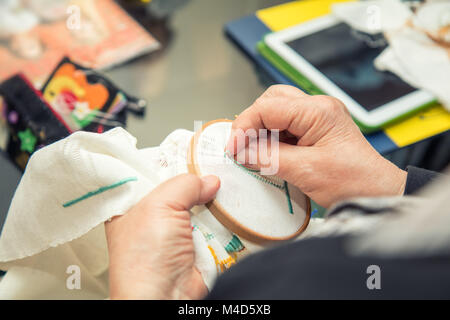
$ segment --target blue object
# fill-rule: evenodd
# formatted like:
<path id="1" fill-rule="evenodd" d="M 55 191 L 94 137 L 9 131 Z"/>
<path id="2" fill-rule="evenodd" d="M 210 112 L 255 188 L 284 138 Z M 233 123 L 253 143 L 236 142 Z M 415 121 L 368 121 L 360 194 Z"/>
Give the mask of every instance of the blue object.
<path id="1" fill-rule="evenodd" d="M 230 22 L 225 25 L 225 32 L 230 39 L 259 67 L 269 75 L 275 83 L 295 86 L 295 84 L 291 81 L 261 56 L 257 50 L 257 44 L 266 34 L 271 32 L 271 30 L 253 14 Z M 387 154 L 400 148 L 382 131 L 366 135 L 365 135 L 365 136 L 371 145 L 381 154 Z"/>

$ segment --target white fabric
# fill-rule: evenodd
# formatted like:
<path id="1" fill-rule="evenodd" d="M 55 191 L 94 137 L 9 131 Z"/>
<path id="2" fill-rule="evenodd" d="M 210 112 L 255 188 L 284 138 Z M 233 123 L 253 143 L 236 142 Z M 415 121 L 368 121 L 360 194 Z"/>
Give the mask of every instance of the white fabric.
<path id="1" fill-rule="evenodd" d="M 439 26 L 442 28 L 449 24 L 448 18 L 450 14 L 450 3 L 445 1 L 429 1 L 420 7 L 416 15 L 412 14 L 405 4 L 398 0 L 370 0 L 372 1 L 352 2 L 333 5 L 333 14 L 357 30 L 372 34 L 384 32 L 389 45 L 375 60 L 376 68 L 383 71 L 391 71 L 412 86 L 431 92 L 450 112 L 450 56 L 448 48 L 432 40 L 428 35 L 436 33 Z M 450 32 L 446 32 L 448 37 Z"/>
<path id="2" fill-rule="evenodd" d="M 345 22 L 353 28 L 360 31 L 371 34 L 375 34 L 389 30 L 395 30 L 403 26 L 406 20 L 411 17 L 412 13 L 407 7 L 398 0 L 369 0 L 367 1 L 361 1 L 345 3 L 337 3 L 332 6 L 333 14 Z"/>
<path id="3" fill-rule="evenodd" d="M 159 177 L 149 164 L 147 150 L 140 151 L 135 148 L 136 140 L 122 129 L 114 129 L 103 135 L 80 132 L 75 133 L 68 138 L 46 147 L 33 154 L 14 196 L 0 240 L 0 261 L 8 261 L 24 258 L 60 244 L 68 242 L 81 236 L 102 222 L 115 215 L 125 213 L 129 208 L 159 183 Z M 138 181 L 127 183 L 120 187 L 87 199 L 64 209 L 63 204 L 98 188 L 112 184 L 126 177 L 137 177 Z"/>
<path id="4" fill-rule="evenodd" d="M 392 52 L 388 54 L 382 53 L 375 61 L 375 66 L 380 70 L 385 70 L 390 71 L 396 74 L 406 82 L 415 87 L 423 89 L 433 94 L 446 109 L 450 111 L 450 56 L 445 49 L 437 45 L 427 35 L 412 28 L 405 28 L 389 36 L 390 47 L 384 50 Z"/>
<path id="5" fill-rule="evenodd" d="M 286 192 L 272 185 L 262 182 L 255 177 L 256 175 L 239 166 L 226 156 L 224 150 L 231 132 L 232 122 L 218 122 L 206 127 L 198 138 L 197 147 L 197 165 L 202 175 L 214 174 L 220 178 L 221 188 L 216 195 L 216 199 L 227 212 L 242 225 L 262 235 L 277 238 L 287 237 L 296 233 L 304 223 L 306 217 L 307 197 L 292 185 L 288 186 L 293 214 L 290 213 Z M 264 176 L 265 181 L 270 181 L 279 186 L 284 186 L 284 181 L 278 178 Z M 229 190 L 236 190 L 230 193 Z"/>
<path id="6" fill-rule="evenodd" d="M 165 139 L 160 147 L 137 150 L 136 139 L 119 127 L 102 134 L 79 132 L 40 150 L 33 154 L 15 194 L 0 239 L 0 270 L 9 270 L 0 283 L 0 299 L 76 299 L 80 298 L 99 299 L 108 297 L 108 284 L 107 277 L 108 263 L 107 248 L 103 222 L 116 215 L 123 214 L 158 184 L 176 175 L 187 172 L 186 159 L 188 145 L 193 133 L 185 130 L 176 130 Z M 223 272 L 250 251 L 258 250 L 259 246 L 243 241 L 240 250 L 227 252 L 226 248 L 229 243 L 236 240 L 230 232 L 222 226 L 203 205 L 192 209 L 193 236 L 196 254 L 196 264 L 207 286 L 211 287 L 218 273 Z M 80 266 L 81 274 L 81 290 L 68 290 L 65 282 L 70 274 L 65 272 L 70 265 Z M 66 207 L 62 205 L 88 193 L 130 177 L 137 178 L 118 186 Z"/>

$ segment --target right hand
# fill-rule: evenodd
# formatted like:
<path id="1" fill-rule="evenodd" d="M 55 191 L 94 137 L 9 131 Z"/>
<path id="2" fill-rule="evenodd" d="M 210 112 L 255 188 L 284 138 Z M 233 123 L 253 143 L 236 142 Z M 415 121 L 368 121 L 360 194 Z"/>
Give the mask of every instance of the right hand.
<path id="1" fill-rule="evenodd" d="M 280 130 L 280 136 L 290 136 L 289 142 L 280 140 L 279 149 L 279 168 L 277 176 L 296 186 L 321 206 L 328 207 L 338 201 L 353 197 L 367 196 L 372 197 L 376 196 L 403 195 L 406 181 L 406 173 L 384 158 L 369 144 L 353 121 L 344 104 L 338 99 L 327 96 L 309 96 L 293 86 L 277 85 L 271 87 L 247 109 L 233 121 L 233 129 L 255 129 L 257 133 L 259 129 Z M 236 150 L 236 138 L 232 133 L 227 149 L 228 153 L 234 155 L 243 150 Z"/>

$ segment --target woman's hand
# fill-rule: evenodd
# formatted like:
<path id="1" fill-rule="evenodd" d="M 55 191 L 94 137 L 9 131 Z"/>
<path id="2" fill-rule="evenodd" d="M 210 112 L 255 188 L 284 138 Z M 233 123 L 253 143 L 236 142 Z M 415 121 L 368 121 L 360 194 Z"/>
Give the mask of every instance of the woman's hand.
<path id="1" fill-rule="evenodd" d="M 310 96 L 292 86 L 278 85 L 271 87 L 233 122 L 233 129 L 255 129 L 257 133 L 259 129 L 280 129 L 279 160 L 278 158 L 279 169 L 277 175 L 297 187 L 319 204 L 326 207 L 340 200 L 358 196 L 403 195 L 406 179 L 406 172 L 398 168 L 375 151 L 360 132 L 342 102 L 329 96 Z M 227 149 L 229 154 L 236 154 L 247 150 L 237 150 L 237 131 L 233 131 Z"/>
<path id="2" fill-rule="evenodd" d="M 108 245 L 110 264 L 109 272 L 110 284 L 110 299 L 199 299 L 206 295 L 207 290 L 199 273 L 194 266 L 194 249 L 189 211 L 194 205 L 203 204 L 213 199 L 220 186 L 220 180 L 214 176 L 207 176 L 202 178 L 189 174 L 178 176 L 162 184 L 156 188 L 144 198 L 125 215 L 114 217 L 111 222 L 106 222 L 105 227 Z"/>

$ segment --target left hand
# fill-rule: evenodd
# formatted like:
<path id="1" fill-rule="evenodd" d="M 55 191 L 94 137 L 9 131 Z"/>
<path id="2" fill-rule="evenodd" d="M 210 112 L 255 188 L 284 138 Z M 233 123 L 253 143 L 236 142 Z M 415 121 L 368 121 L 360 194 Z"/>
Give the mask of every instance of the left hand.
<path id="1" fill-rule="evenodd" d="M 219 188 L 220 182 L 216 176 L 208 176 L 200 178 L 191 174 L 184 174 L 171 179 L 157 187 L 124 215 L 113 218 L 111 222 L 105 223 L 110 263 L 109 273 L 110 283 L 110 299 L 199 299 L 205 296 L 207 291 L 200 274 L 194 266 L 194 249 L 189 211 L 194 205 L 203 204 L 212 200 Z"/>

